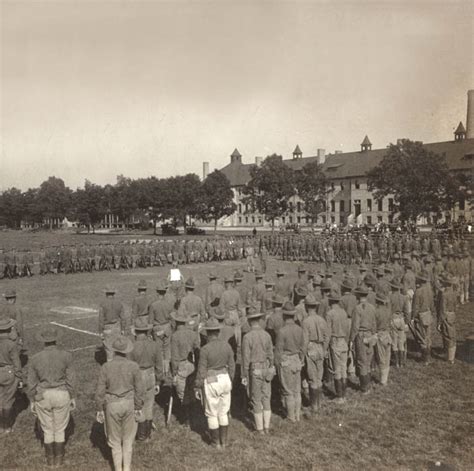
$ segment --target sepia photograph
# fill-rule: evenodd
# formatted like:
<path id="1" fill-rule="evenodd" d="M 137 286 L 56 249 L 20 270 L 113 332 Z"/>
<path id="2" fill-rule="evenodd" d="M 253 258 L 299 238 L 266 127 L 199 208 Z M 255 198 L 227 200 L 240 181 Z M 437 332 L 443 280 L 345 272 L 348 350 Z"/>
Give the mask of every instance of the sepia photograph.
<path id="1" fill-rule="evenodd" d="M 474 463 L 474 1 L 467 0 L 0 0 L 0 470 L 137 471 L 305 470 L 324 471 L 472 471 Z"/>

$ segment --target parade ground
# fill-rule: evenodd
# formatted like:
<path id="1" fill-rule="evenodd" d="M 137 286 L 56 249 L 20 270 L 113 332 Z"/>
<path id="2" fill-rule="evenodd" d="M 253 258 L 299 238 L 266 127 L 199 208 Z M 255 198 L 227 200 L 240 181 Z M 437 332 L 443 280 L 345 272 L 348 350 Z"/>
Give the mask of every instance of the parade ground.
<path id="1" fill-rule="evenodd" d="M 462 346 L 467 335 L 474 332 L 474 306 L 472 302 L 459 307 L 457 314 L 458 359 L 453 366 L 436 357 L 428 367 L 416 361 L 413 342 L 409 342 L 408 365 L 402 369 L 391 368 L 388 387 L 376 386 L 369 395 L 364 396 L 349 387 L 346 404 L 337 404 L 326 395 L 320 414 L 293 425 L 275 413 L 270 436 L 262 439 L 253 432 L 250 416 L 241 410 L 233 411 L 229 434 L 230 447 L 224 452 L 206 446 L 206 420 L 197 402 L 192 429 L 181 426 L 173 416 L 169 427 L 165 427 L 166 388 L 162 389 L 155 406 L 155 429 L 149 442 L 136 444 L 133 459 L 134 469 L 187 469 L 191 470 L 244 469 L 358 469 L 417 470 L 440 469 L 437 461 L 448 470 L 472 470 L 474 442 L 474 364 L 467 363 Z M 170 268 L 165 267 L 67 275 L 61 274 L 0 281 L 1 292 L 15 288 L 18 295 L 18 304 L 25 312 L 25 344 L 30 357 L 42 348 L 35 336 L 41 326 L 53 322 L 63 334 L 59 344 L 73 353 L 77 407 L 69 428 L 68 451 L 64 469 L 112 469 L 108 461 L 110 456 L 101 427 L 95 421 L 94 397 L 99 367 L 98 307 L 106 284 L 113 284 L 118 290 L 116 297 L 129 309 L 139 280 L 145 279 L 152 295 L 158 279 L 166 279 Z M 0 468 L 16 470 L 42 469 L 44 452 L 35 429 L 35 419 L 29 410 L 27 401 L 20 398 L 16 405 L 20 410 L 13 433 L 1 441 L 3 458 Z M 208 283 L 207 275 L 212 269 L 221 277 L 232 274 L 235 269 L 244 270 L 246 264 L 242 261 L 185 265 L 180 268 L 185 278 L 193 276 L 197 285 L 196 294 L 202 295 Z M 267 273 L 273 277 L 277 266 L 295 278 L 297 264 L 270 259 Z M 437 332 L 434 336 L 434 346 L 441 354 L 441 339 Z M 254 276 L 246 272 L 244 283 L 252 285 Z M 307 262 L 306 267 L 317 269 L 320 265 Z"/>

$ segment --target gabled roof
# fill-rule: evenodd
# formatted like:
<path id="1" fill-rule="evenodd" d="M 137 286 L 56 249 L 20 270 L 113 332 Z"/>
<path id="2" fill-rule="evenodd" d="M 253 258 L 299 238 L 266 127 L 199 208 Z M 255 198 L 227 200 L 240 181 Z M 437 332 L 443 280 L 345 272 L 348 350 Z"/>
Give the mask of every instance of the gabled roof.
<path id="1" fill-rule="evenodd" d="M 293 154 L 300 155 L 302 155 L 302 152 L 300 148 L 299 149 L 299 145 L 296 145 L 295 150 L 294 149 Z"/>
<path id="2" fill-rule="evenodd" d="M 241 157 L 241 155 L 236 147 L 231 155 L 231 157 Z"/>
<path id="3" fill-rule="evenodd" d="M 466 130 L 462 122 L 460 122 L 455 132 L 455 134 L 466 134 Z"/>
<path id="4" fill-rule="evenodd" d="M 372 144 L 369 139 L 367 135 L 366 135 L 364 139 L 361 144 L 361 146 L 372 145 Z"/>
<path id="5" fill-rule="evenodd" d="M 323 165 L 323 169 L 329 179 L 336 179 L 364 177 L 368 171 L 380 163 L 387 152 L 387 148 L 383 148 L 362 152 L 358 151 L 326 155 L 326 159 Z M 448 141 L 444 142 L 423 144 L 426 150 L 438 154 L 445 155 L 447 160 L 448 167 L 452 170 L 465 170 L 474 171 L 474 159 L 468 156 L 474 155 L 474 139 L 464 139 L 460 141 Z M 232 186 L 241 186 L 246 184 L 250 179 L 250 168 L 255 164 L 245 164 L 235 161 L 220 169 L 228 178 Z M 298 159 L 286 159 L 282 161 L 294 170 L 300 170 L 307 164 L 318 160 L 318 156 L 311 156 Z"/>

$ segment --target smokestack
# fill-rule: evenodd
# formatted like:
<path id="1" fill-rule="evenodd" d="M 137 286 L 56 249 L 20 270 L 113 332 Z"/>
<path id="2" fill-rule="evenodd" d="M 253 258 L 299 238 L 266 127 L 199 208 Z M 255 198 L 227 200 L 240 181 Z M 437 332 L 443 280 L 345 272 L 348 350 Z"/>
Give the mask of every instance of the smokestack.
<path id="1" fill-rule="evenodd" d="M 255 158 L 255 162 L 256 166 L 260 167 L 263 161 L 263 157 L 256 156 Z"/>
<path id="2" fill-rule="evenodd" d="M 320 149 L 322 148 L 318 149 L 317 150 L 318 163 L 320 164 L 324 164 L 325 162 L 325 149 Z"/>
<path id="3" fill-rule="evenodd" d="M 203 162 L 203 179 L 204 181 L 207 177 L 209 173 L 209 162 Z"/>
<path id="4" fill-rule="evenodd" d="M 466 139 L 470 139 L 474 138 L 474 90 L 469 90 L 468 93 L 467 114 L 466 125 Z"/>

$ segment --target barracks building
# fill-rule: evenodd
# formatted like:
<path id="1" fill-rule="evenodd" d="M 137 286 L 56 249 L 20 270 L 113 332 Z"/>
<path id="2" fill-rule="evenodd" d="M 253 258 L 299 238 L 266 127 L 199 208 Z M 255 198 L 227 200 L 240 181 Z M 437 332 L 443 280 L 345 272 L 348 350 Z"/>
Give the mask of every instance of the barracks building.
<path id="1" fill-rule="evenodd" d="M 315 225 L 336 224 L 364 224 L 393 223 L 397 216 L 394 210 L 394 199 L 389 196 L 380 201 L 375 199 L 367 187 L 367 172 L 380 163 L 388 149 L 373 149 L 369 137 L 365 136 L 360 145 L 360 150 L 353 152 L 326 154 L 325 149 L 318 149 L 316 155 L 306 157 L 297 144 L 291 159 L 283 159 L 284 163 L 294 170 L 300 170 L 308 163 L 315 161 L 321 164 L 330 183 L 325 212 L 319 214 Z M 474 90 L 469 90 L 468 95 L 468 107 L 466 127 L 460 122 L 451 141 L 422 144 L 428 151 L 445 156 L 450 170 L 456 173 L 461 172 L 472 176 L 474 169 Z M 263 215 L 256 213 L 249 213 L 243 201 L 243 188 L 250 179 L 250 168 L 255 165 L 261 165 L 263 157 L 256 157 L 254 163 L 244 163 L 242 156 L 236 148 L 231 155 L 229 164 L 219 170 L 229 179 L 234 193 L 234 201 L 237 207 L 236 212 L 220 221 L 220 227 L 258 227 L 269 226 Z M 275 226 L 298 225 L 303 228 L 311 225 L 311 220 L 304 211 L 303 204 L 295 195 L 290 201 L 288 212 L 275 222 Z M 466 201 L 459 201 L 453 211 L 447 211 L 444 215 L 445 221 L 474 221 L 474 207 Z M 207 176 L 210 164 L 203 162 L 203 178 Z M 427 220 L 419 222 L 431 223 Z"/>

